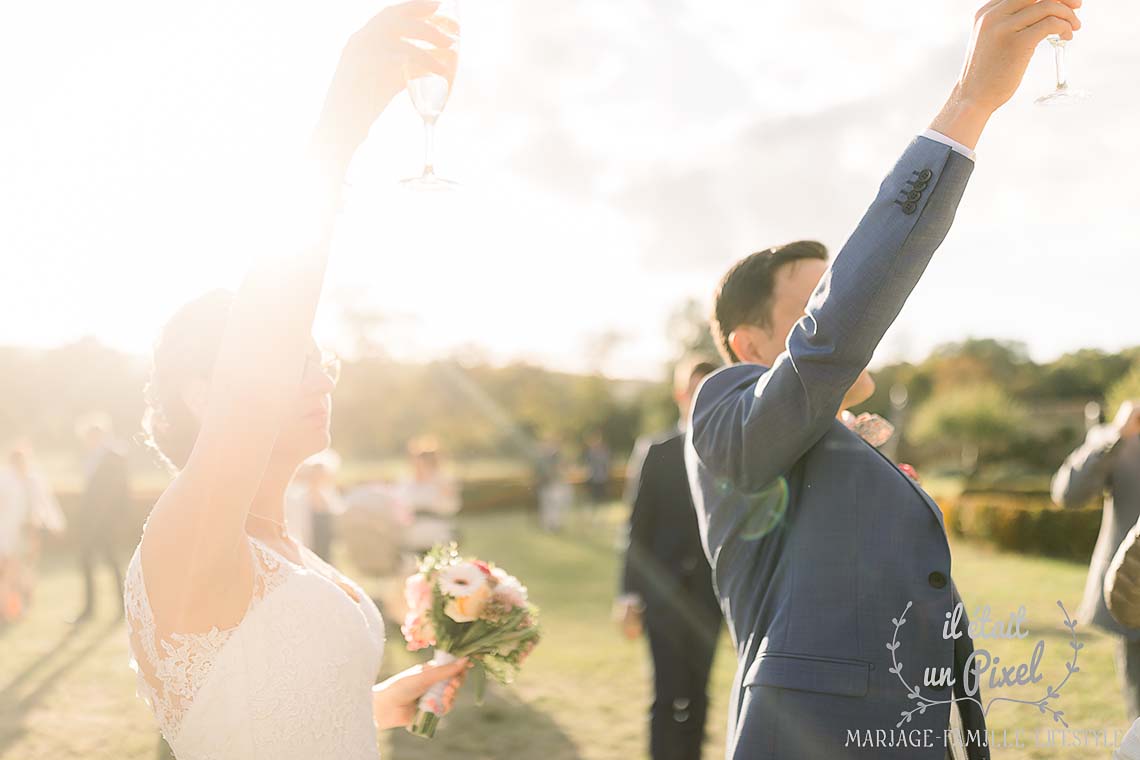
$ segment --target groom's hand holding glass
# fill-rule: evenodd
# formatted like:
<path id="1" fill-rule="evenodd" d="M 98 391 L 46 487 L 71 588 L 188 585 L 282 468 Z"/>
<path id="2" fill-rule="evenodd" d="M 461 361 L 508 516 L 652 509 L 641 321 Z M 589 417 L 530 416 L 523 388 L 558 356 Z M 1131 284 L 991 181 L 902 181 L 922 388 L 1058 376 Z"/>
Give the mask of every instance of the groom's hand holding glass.
<path id="1" fill-rule="evenodd" d="M 994 0 L 981 8 L 976 15 L 973 34 L 962 73 L 947 103 L 931 125 L 932 129 L 964 145 L 972 150 L 993 113 L 1011 98 L 1022 81 L 1029 62 L 1039 44 L 1052 34 L 1068 41 L 1082 25 L 1075 12 L 1082 4 L 1082 0 Z"/>

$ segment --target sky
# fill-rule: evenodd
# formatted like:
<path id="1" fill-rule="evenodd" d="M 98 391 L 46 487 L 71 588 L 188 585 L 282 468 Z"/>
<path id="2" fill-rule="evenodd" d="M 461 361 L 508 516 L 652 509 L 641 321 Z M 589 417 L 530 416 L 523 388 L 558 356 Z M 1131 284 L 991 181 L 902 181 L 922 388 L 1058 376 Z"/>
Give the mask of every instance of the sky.
<path id="1" fill-rule="evenodd" d="M 403 95 L 379 119 L 353 163 L 316 334 L 325 343 L 344 342 L 337 305 L 347 303 L 384 315 L 383 345 L 401 359 L 473 354 L 499 363 L 520 359 L 575 371 L 599 366 L 590 349 L 608 331 L 621 337 L 600 368 L 617 376 L 657 377 L 671 356 L 665 326 L 670 313 L 690 297 L 707 304 L 716 280 L 734 260 L 755 250 L 800 238 L 817 238 L 838 252 L 906 144 L 931 121 L 958 75 L 978 0 L 762 3 L 649 0 L 550 2 L 467 0 L 462 3 L 460 69 L 451 100 L 437 127 L 437 171 L 462 185 L 451 194 L 409 194 L 397 180 L 419 173 L 423 126 Z M 346 36 L 383 5 L 373 2 L 65 2 L 38 0 L 0 5 L 0 256 L 0 345 L 54 346 L 89 334 L 120 349 L 145 354 L 162 323 L 180 304 L 211 287 L 235 287 L 282 213 L 273 193 L 307 137 Z M 1031 101 L 1051 87 L 1052 61 L 1047 46 L 1038 51 L 1022 89 L 994 119 L 978 147 L 978 164 L 953 228 L 872 363 L 922 358 L 936 344 L 972 336 L 1022 340 L 1038 362 L 1084 346 L 1113 350 L 1140 343 L 1136 290 L 1140 280 L 1140 139 L 1140 52 L 1134 39 L 1140 16 L 1137 4 L 1089 0 L 1081 14 L 1086 26 L 1070 49 L 1070 80 L 1092 96 L 1072 109 L 1044 109 Z"/>

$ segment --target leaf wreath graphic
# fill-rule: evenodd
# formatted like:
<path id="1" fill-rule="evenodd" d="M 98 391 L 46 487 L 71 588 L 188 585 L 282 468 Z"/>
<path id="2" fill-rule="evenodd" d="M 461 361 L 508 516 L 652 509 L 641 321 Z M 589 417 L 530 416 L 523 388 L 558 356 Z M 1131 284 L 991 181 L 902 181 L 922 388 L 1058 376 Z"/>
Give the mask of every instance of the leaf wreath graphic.
<path id="1" fill-rule="evenodd" d="M 1061 690 L 1072 676 L 1081 670 L 1077 664 L 1080 650 L 1085 646 L 1077 638 L 1075 629 L 1077 624 L 1069 615 L 1062 602 L 1058 600 L 1058 605 L 1065 617 L 1064 626 L 1070 630 L 1071 639 L 1069 645 L 1073 651 L 1072 659 L 1066 663 L 1067 674 L 1058 685 L 1047 685 L 1045 695 L 1036 700 L 1028 700 L 1005 697 L 993 697 L 984 706 L 976 697 L 968 697 L 960 701 L 972 701 L 982 709 L 984 716 L 988 716 L 990 708 L 997 702 L 1007 702 L 1031 705 L 1037 707 L 1042 714 L 1051 714 L 1054 721 L 1068 729 L 1069 725 L 1064 718 L 1064 711 L 1051 708 L 1048 701 L 1059 699 L 1061 695 Z M 924 714 L 927 709 L 944 704 L 953 704 L 955 699 L 933 700 L 922 695 L 918 686 L 911 686 L 902 674 L 903 664 L 897 657 L 901 642 L 897 641 L 899 631 L 906 623 L 906 615 L 914 604 L 909 601 L 899 618 L 892 618 L 892 623 L 895 627 L 892 639 L 886 646 L 891 653 L 892 666 L 888 671 L 897 676 L 907 691 L 908 699 L 915 701 L 915 707 L 910 710 L 901 711 L 896 729 L 910 722 L 915 714 Z"/>

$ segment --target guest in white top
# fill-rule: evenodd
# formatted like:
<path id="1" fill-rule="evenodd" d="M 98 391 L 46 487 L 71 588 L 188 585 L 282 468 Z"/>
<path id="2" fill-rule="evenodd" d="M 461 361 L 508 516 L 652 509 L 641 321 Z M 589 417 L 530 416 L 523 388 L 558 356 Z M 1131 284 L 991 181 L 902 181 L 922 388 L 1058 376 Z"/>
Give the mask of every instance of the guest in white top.
<path id="1" fill-rule="evenodd" d="M 20 589 L 22 584 L 21 556 L 24 550 L 24 527 L 27 517 L 27 504 L 12 475 L 4 472 L 0 477 L 0 623 L 9 623 L 17 619 L 22 613 L 23 601 Z"/>
<path id="2" fill-rule="evenodd" d="M 0 469 L 0 547 L 0 593 L 0 615 L 14 618 L 30 604 L 36 584 L 36 571 L 40 554 L 43 533 L 61 534 L 66 529 L 66 520 L 48 482 L 33 465 L 30 452 L 26 447 L 18 446 L 9 451 L 7 467 Z"/>
<path id="3" fill-rule="evenodd" d="M 411 461 L 411 476 L 402 482 L 400 488 L 402 504 L 410 519 L 410 523 L 405 534 L 404 547 L 408 551 L 419 555 L 437 545 L 459 540 L 455 517 L 462 506 L 457 483 L 442 467 L 438 441 L 433 436 L 423 436 L 410 442 L 408 449 Z"/>

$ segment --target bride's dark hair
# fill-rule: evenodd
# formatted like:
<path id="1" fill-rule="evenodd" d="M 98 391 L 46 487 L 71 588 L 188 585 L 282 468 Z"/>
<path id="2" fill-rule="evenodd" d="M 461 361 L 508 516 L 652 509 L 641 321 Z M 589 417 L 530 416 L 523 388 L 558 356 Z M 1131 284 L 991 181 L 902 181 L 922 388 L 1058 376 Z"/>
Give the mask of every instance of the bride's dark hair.
<path id="1" fill-rule="evenodd" d="M 232 291 L 214 290 L 186 304 L 177 311 L 164 326 L 154 347 L 151 374 L 144 388 L 145 412 L 142 420 L 143 442 L 169 470 L 176 472 L 187 464 L 199 431 L 199 423 L 183 399 L 183 393 L 189 382 L 195 379 L 209 380 L 234 298 Z"/>

